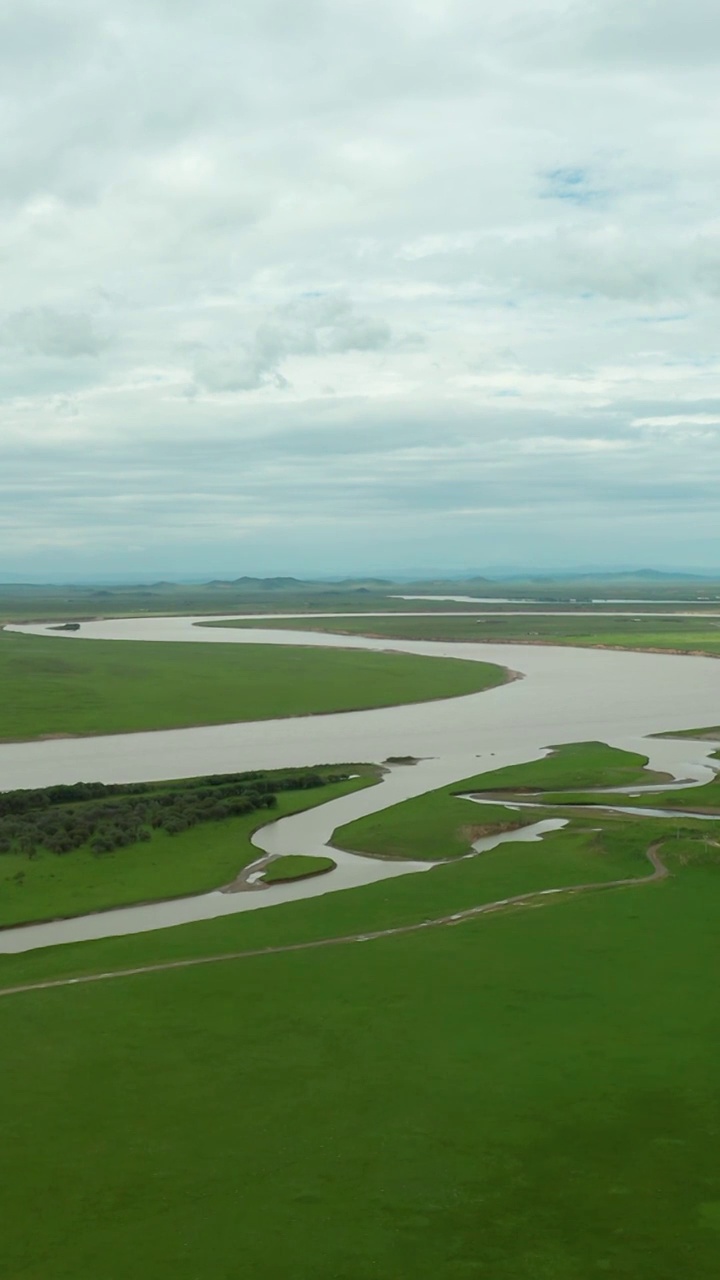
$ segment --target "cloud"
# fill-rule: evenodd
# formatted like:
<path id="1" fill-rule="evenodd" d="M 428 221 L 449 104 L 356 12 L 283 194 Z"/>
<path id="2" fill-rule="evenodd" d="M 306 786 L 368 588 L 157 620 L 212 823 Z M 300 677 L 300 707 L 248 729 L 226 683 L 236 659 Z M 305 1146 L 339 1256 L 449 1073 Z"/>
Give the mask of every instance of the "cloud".
<path id="1" fill-rule="evenodd" d="M 392 341 L 390 327 L 382 321 L 357 313 L 345 297 L 317 294 L 272 310 L 248 339 L 239 339 L 236 345 L 200 352 L 193 367 L 196 386 L 208 391 L 248 391 L 270 383 L 280 388 L 288 385 L 280 370 L 289 356 L 331 356 L 338 353 L 380 351 Z"/>
<path id="2" fill-rule="evenodd" d="M 62 574 L 81 562 L 110 567 L 152 563 L 169 568 L 229 561 L 234 538 L 248 549 L 247 571 L 284 566 L 290 551 L 306 569 L 396 552 L 406 563 L 440 557 L 447 567 L 501 556 L 602 558 L 601 549 L 656 562 L 691 551 L 696 563 L 718 559 L 720 517 L 710 495 L 718 482 L 720 239 L 716 186 L 719 10 L 713 1 L 534 0 L 364 3 L 191 0 L 9 0 L 0 16 L 4 128 L 0 141 L 3 295 L 0 319 L 0 569 L 42 563 L 54 546 L 74 548 Z"/>
<path id="3" fill-rule="evenodd" d="M 61 312 L 49 307 L 37 307 L 13 312 L 0 321 L 0 346 L 14 347 L 28 354 L 64 358 L 99 355 L 107 342 L 93 317 L 79 312 Z"/>

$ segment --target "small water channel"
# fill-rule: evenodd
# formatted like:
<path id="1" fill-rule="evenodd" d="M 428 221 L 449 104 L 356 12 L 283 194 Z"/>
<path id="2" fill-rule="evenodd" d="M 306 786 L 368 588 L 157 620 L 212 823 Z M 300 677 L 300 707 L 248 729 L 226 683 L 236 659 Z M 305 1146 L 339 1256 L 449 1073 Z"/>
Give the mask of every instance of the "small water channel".
<path id="1" fill-rule="evenodd" d="M 440 762 L 424 761 L 415 766 L 391 769 L 381 784 L 266 825 L 251 838 L 264 857 L 299 853 L 332 857 L 336 868 L 314 879 L 268 886 L 253 892 L 228 892 L 218 890 L 193 896 L 32 925 L 0 930 L 0 953 L 18 953 L 42 947 L 150 931 L 324 895 L 330 892 L 362 886 L 398 876 L 428 871 L 446 862 L 429 862 L 404 859 L 390 860 L 365 856 L 330 845 L 333 832 L 339 826 L 452 780 L 446 776 L 458 767 L 444 768 Z M 470 858 L 507 843 L 539 841 L 545 833 L 565 827 L 567 819 L 544 819 L 518 830 L 484 837 L 475 842 Z"/>
<path id="2" fill-rule="evenodd" d="M 686 819 L 720 822 L 720 814 L 698 811 L 602 804 L 570 806 L 578 811 L 606 812 L 643 817 L 665 818 L 679 821 Z M 477 804 L 501 806 L 512 811 L 563 808 L 562 804 L 547 804 L 537 800 L 526 801 L 490 799 L 469 793 L 463 797 Z"/>
<path id="3" fill-rule="evenodd" d="M 597 741 L 648 755 L 650 769 L 667 772 L 683 785 L 713 776 L 710 760 L 718 742 L 648 738 L 644 735 L 720 721 L 720 665 L 715 659 L 567 648 L 381 640 L 365 637 L 255 629 L 198 629 L 199 618 L 118 619 L 85 624 L 79 633 L 49 632 L 40 626 L 14 629 L 55 636 L 57 644 L 98 639 L 249 644 L 267 643 L 382 649 L 471 661 L 509 662 L 526 677 L 482 693 L 435 702 L 367 711 L 177 730 L 0 745 L 0 788 L 37 787 L 83 779 L 119 782 L 193 776 L 209 773 L 416 757 L 419 764 L 391 769 L 383 784 L 266 826 L 253 840 L 260 851 L 274 854 L 323 853 L 335 827 L 402 800 L 494 769 L 543 757 L 550 743 Z M 212 893 L 60 921 L 0 931 L 0 952 L 20 951 L 67 942 L 142 932 L 324 894 L 430 868 L 430 863 L 380 860 L 331 849 L 337 868 L 323 877 L 246 894 Z M 674 818 L 715 816 L 619 807 L 615 811 Z M 494 844 L 534 836 L 508 832 Z M 516 802 L 512 808 L 538 808 L 537 804 Z"/>

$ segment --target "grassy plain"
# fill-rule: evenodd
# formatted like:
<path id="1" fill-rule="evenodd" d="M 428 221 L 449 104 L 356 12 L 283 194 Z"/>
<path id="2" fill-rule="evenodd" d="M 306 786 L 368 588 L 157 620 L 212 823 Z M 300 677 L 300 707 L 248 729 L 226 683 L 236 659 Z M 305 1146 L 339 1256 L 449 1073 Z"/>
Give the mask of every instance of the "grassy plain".
<path id="1" fill-rule="evenodd" d="M 81 640 L 0 632 L 0 686 L 4 692 L 0 709 L 0 738 L 9 740 L 58 735 L 105 734 L 264 719 L 394 705 L 457 696 L 490 688 L 506 679 L 502 669 L 494 665 L 412 655 L 275 646 Z"/>
<path id="2" fill-rule="evenodd" d="M 456 785 L 456 790 L 495 791 L 529 791 L 587 787 L 611 787 L 629 785 L 647 785 L 662 780 L 662 776 L 647 769 L 647 757 L 612 747 L 600 742 L 587 742 L 560 745 L 552 748 L 548 755 L 539 760 L 487 772 Z"/>
<path id="3" fill-rule="evenodd" d="M 499 831 L 536 822 L 538 815 L 529 810 L 522 814 L 499 806 L 485 807 L 463 798 L 461 793 L 474 791 L 497 792 L 530 791 L 564 787 L 610 786 L 653 782 L 657 776 L 644 769 L 646 757 L 608 747 L 601 743 L 583 743 L 558 747 L 544 759 L 485 773 L 411 799 L 338 828 L 333 835 L 333 843 L 340 848 L 378 856 L 431 860 L 461 856 L 469 851 L 474 841 L 487 830 Z"/>
<path id="4" fill-rule="evenodd" d="M 377 771 L 361 766 L 353 766 L 353 773 L 363 769 L 362 776 L 316 789 L 279 792 L 276 807 L 197 826 L 173 835 L 155 830 L 147 842 L 132 844 L 98 856 L 86 846 L 69 853 L 55 854 L 41 849 L 31 858 L 19 853 L 0 853 L 0 927 L 83 914 L 123 906 L 210 891 L 230 882 L 245 866 L 261 857 L 259 849 L 250 842 L 252 834 L 267 823 L 345 795 L 376 781 Z"/>
<path id="5" fill-rule="evenodd" d="M 285 1280 L 579 1280 L 612 1275 L 613 1280 L 715 1280 L 720 1263 L 719 1078 L 720 1029 L 715 1010 L 720 857 L 705 841 L 709 824 L 655 820 L 602 816 L 602 824 L 582 817 L 535 845 L 517 844 L 367 887 L 155 933 L 0 957 L 0 985 L 340 936 L 429 920 L 516 893 L 650 874 L 645 850 L 658 840 L 673 877 L 640 887 L 546 899 L 480 920 L 364 943 L 201 966 L 0 998 L 0 1126 L 0 1194 L 4 1266 L 12 1280 L 120 1280 L 137 1272 L 153 1279 Z M 586 776 L 595 786 L 642 773 L 642 759 L 589 742 L 495 777 L 521 788 Z M 446 788 L 433 794 L 452 834 L 456 800 Z"/>
<path id="6" fill-rule="evenodd" d="M 113 585 L 45 585 L 0 584 L 0 621 L 38 621 L 85 620 L 114 617 L 190 614 L 254 613 L 286 609 L 308 610 L 344 608 L 358 611 L 373 605 L 386 608 L 386 590 L 379 586 L 364 587 L 361 582 L 340 584 L 286 580 L 285 585 L 278 585 L 271 580 L 256 579 L 243 582 L 216 582 L 189 584 L 168 583 Z"/>
<path id="7" fill-rule="evenodd" d="M 556 616 L 522 615 L 509 611 L 500 616 L 479 613 L 468 616 L 450 613 L 421 617 L 384 617 L 370 614 L 363 618 L 313 618 L 264 621 L 263 627 L 286 628 L 391 638 L 492 643 L 543 643 L 584 647 L 611 647 L 674 652 L 720 654 L 720 612 L 716 620 L 705 618 L 655 617 L 649 612 L 613 618 L 598 611 L 591 617 L 564 612 Z M 257 624 L 245 619 L 229 623 L 207 624 L 245 627 Z M 415 602 L 418 609 L 424 608 L 423 602 Z"/>
<path id="8" fill-rule="evenodd" d="M 710 992 L 716 971 L 719 871 L 716 865 L 686 868 L 674 880 L 646 888 L 580 897 L 467 924 L 356 946 L 258 959 L 7 998 L 0 1002 L 0 1117 L 4 1138 L 0 1154 L 4 1269 L 13 1280 L 123 1280 L 132 1273 L 159 1279 L 338 1280 L 575 1280 L 612 1275 L 613 1280 L 716 1280 L 720 1258 L 720 1091 L 717 1074 L 720 1030 Z M 432 881 L 433 871 L 405 881 Z"/>
<path id="9" fill-rule="evenodd" d="M 695 811 L 720 812 L 720 781 L 717 777 L 709 783 L 686 789 L 655 792 L 649 795 L 605 795 L 601 793 L 566 795 L 562 793 L 549 793 L 546 798 L 551 803 L 579 805 L 590 805 L 617 804 L 635 807 L 656 808 Z"/>
<path id="10" fill-rule="evenodd" d="M 598 596 L 627 601 L 630 609 L 634 598 L 643 597 L 664 602 L 662 607 L 683 608 L 689 600 L 701 608 L 720 602 L 720 583 L 706 581 L 632 579 L 626 575 L 615 581 L 559 580 L 497 581 L 478 577 L 468 580 L 401 583 L 379 579 L 355 579 L 336 582 L 303 581 L 295 578 L 244 578 L 196 583 L 157 582 L 148 584 L 45 585 L 0 583 L 0 621 L 42 621 L 164 614 L 207 614 L 334 610 L 362 611 L 375 608 L 444 610 L 464 605 L 426 599 L 406 602 L 397 597 L 408 594 L 463 595 L 498 598 L 497 607 L 502 608 L 504 597 L 526 608 L 528 598 L 539 604 L 562 608 L 591 603 Z"/>
<path id="11" fill-rule="evenodd" d="M 332 870 L 336 865 L 334 861 L 328 857 L 301 855 L 290 855 L 273 860 L 268 866 L 263 876 L 263 881 L 268 884 L 279 883 L 308 878 Z"/>
<path id="12" fill-rule="evenodd" d="M 592 831 L 598 821 L 576 819 L 571 827 L 547 836 L 539 844 L 508 844 L 477 858 L 451 861 L 431 870 L 402 876 L 348 891 L 339 891 L 311 900 L 268 907 L 228 917 L 131 936 L 53 947 L 16 955 L 0 955 L 0 988 L 22 983 L 233 952 L 319 940 L 422 922 L 515 894 L 548 888 L 650 874 L 645 850 L 656 840 L 676 841 L 676 823 L 645 819 L 606 821 L 604 814 L 602 835 Z M 682 829 L 704 838 L 708 833 L 706 823 L 683 820 Z"/>

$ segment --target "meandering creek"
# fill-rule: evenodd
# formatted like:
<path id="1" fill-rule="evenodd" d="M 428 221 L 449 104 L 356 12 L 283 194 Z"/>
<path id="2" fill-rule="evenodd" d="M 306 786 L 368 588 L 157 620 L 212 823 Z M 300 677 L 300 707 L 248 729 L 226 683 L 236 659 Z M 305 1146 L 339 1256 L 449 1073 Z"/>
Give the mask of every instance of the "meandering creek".
<path id="1" fill-rule="evenodd" d="M 553 744 L 596 739 L 649 756 L 649 767 L 685 783 L 703 783 L 714 775 L 708 758 L 719 744 L 688 739 L 647 739 L 648 734 L 720 722 L 720 662 L 707 658 L 584 649 L 376 639 L 267 629 L 198 628 L 194 618 L 153 618 L 84 623 L 79 633 L 59 632 L 36 626 L 12 629 L 55 636 L 58 642 L 91 642 L 95 638 L 148 642 L 261 643 L 380 649 L 510 665 L 524 678 L 486 692 L 449 700 L 378 710 L 169 731 L 0 745 L 0 788 L 35 787 L 81 780 L 122 781 L 153 780 L 217 772 L 416 757 L 419 764 L 391 768 L 382 784 L 265 826 L 253 839 L 261 853 L 323 853 L 335 827 L 415 795 L 493 769 L 538 758 Z M 214 893 L 0 932 L 0 952 L 21 951 L 54 944 L 150 930 L 309 897 L 398 875 L 427 871 L 432 864 L 382 861 L 331 849 L 337 869 L 318 878 L 245 894 Z M 505 843 L 511 835 L 489 839 Z"/>

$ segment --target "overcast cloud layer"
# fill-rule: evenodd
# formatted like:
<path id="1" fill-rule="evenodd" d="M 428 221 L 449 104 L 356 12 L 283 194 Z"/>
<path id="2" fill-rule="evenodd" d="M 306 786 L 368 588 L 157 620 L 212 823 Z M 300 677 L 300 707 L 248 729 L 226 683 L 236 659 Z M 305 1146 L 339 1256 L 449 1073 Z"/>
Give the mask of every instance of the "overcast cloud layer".
<path id="1" fill-rule="evenodd" d="M 715 0 L 373 0 L 111 0 L 6 0 L 0 12 L 0 255 L 0 571 L 52 576 L 108 571 L 351 572 L 373 569 L 477 569 L 498 564 L 627 564 L 720 566 L 720 218 L 718 160 L 720 8 Z"/>

